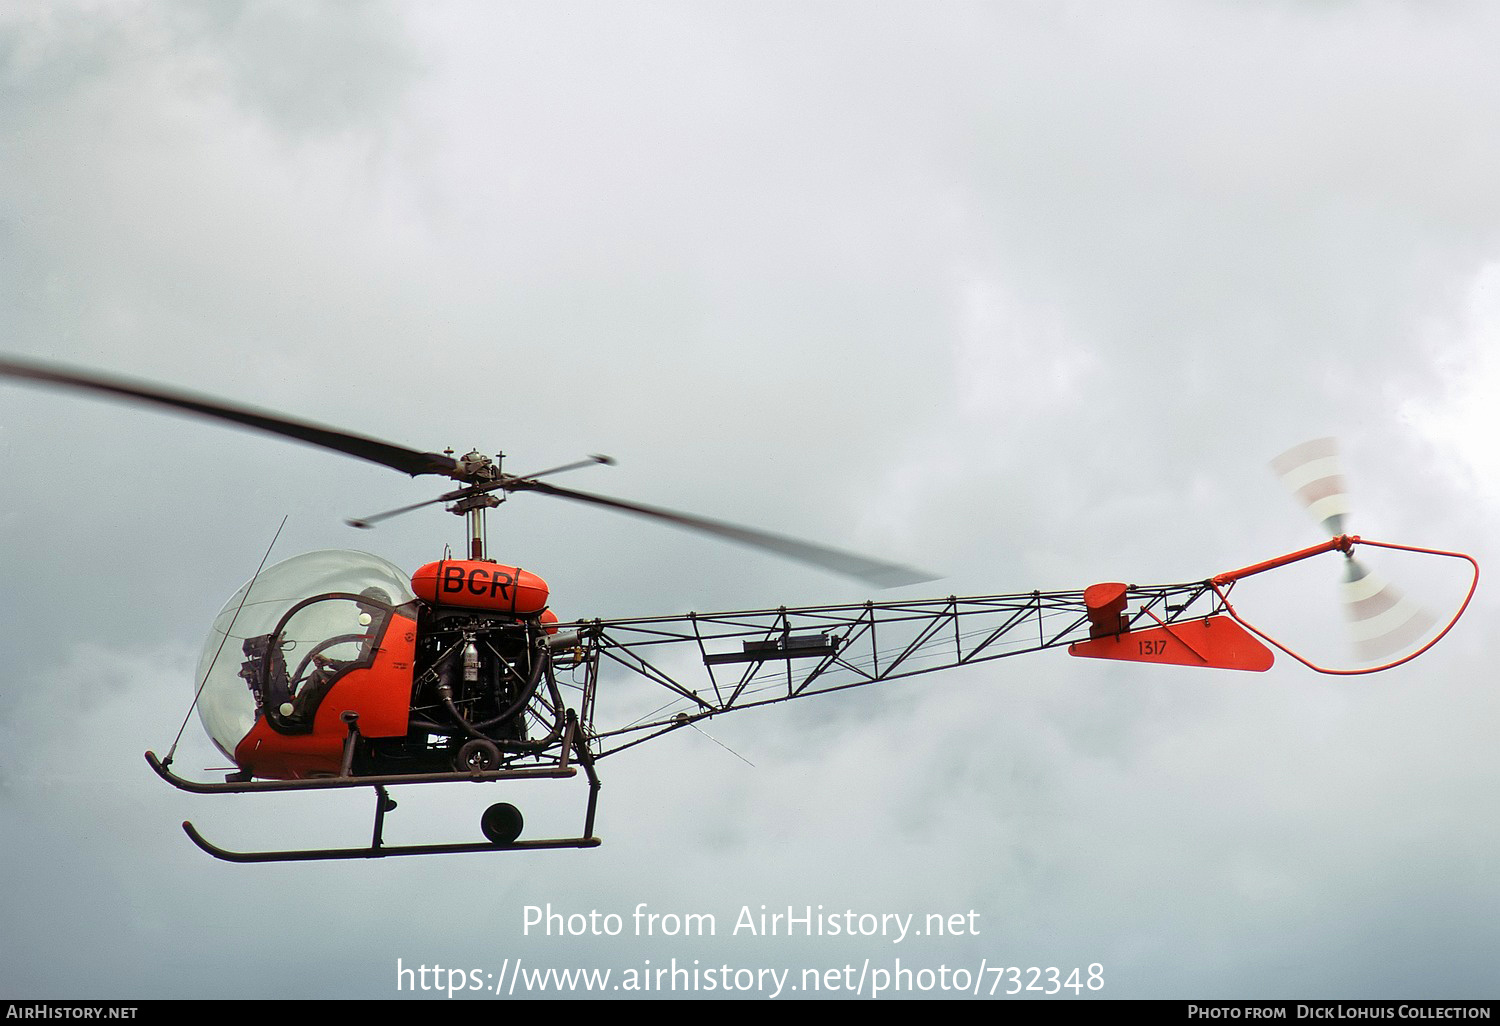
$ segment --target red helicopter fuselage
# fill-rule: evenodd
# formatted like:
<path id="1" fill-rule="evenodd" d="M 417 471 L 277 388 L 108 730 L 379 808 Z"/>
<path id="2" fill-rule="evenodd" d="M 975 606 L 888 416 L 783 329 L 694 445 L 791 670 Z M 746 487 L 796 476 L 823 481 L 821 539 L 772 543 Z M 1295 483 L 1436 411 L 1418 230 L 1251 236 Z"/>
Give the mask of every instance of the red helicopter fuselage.
<path id="1" fill-rule="evenodd" d="M 465 741 L 517 742 L 525 739 L 519 723 L 527 680 L 536 685 L 526 656 L 537 634 L 556 630 L 557 617 L 546 608 L 550 592 L 544 579 L 520 568 L 483 560 L 444 559 L 423 565 L 410 577 L 412 600 L 396 603 L 382 596 L 334 591 L 301 599 L 290 607 L 271 634 L 244 641 L 246 659 L 238 675 L 248 682 L 256 705 L 254 725 L 234 747 L 231 755 L 244 776 L 288 781 L 343 774 L 351 722 L 357 723 L 365 760 L 441 770 L 452 769 L 453 753 Z M 303 612 L 321 605 L 352 613 L 357 631 L 313 637 L 297 630 Z M 301 646 L 311 648 L 294 670 L 286 657 Z M 449 734 L 434 736 L 435 719 Z M 442 709 L 449 715 L 425 715 Z"/>

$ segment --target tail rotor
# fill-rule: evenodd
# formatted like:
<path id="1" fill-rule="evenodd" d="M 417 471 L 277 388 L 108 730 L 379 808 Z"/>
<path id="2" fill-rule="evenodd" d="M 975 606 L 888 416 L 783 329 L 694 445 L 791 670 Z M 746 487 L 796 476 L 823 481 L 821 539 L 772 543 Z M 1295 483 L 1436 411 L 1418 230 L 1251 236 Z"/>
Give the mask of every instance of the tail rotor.
<path id="1" fill-rule="evenodd" d="M 1349 512 L 1347 486 L 1339 463 L 1336 438 L 1323 438 L 1308 441 L 1289 449 L 1271 461 L 1270 466 L 1286 487 L 1309 511 L 1331 537 L 1344 534 L 1345 520 Z"/>
<path id="2" fill-rule="evenodd" d="M 1401 652 L 1411 650 L 1437 626 L 1437 620 L 1421 607 L 1398 591 L 1381 576 L 1350 555 L 1346 562 L 1344 583 L 1341 590 L 1353 640 L 1356 658 L 1365 663 L 1381 662 Z"/>
<path id="3" fill-rule="evenodd" d="M 1364 663 L 1380 662 L 1412 649 L 1437 627 L 1436 619 L 1346 550 L 1345 574 L 1341 592 L 1357 658 Z M 1339 462 L 1337 440 L 1323 437 L 1296 445 L 1271 461 L 1270 467 L 1330 536 L 1344 536 L 1351 508 L 1345 478 Z"/>

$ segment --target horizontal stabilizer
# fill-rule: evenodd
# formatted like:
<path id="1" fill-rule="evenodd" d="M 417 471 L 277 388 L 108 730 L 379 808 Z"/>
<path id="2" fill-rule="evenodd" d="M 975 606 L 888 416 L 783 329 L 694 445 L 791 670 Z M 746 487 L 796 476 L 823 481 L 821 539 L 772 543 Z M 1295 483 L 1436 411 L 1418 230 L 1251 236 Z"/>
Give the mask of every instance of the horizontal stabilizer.
<path id="1" fill-rule="evenodd" d="M 1130 631 L 1071 644 L 1069 654 L 1083 657 L 1256 671 L 1265 671 L 1273 665 L 1273 652 L 1228 616 L 1223 615 Z"/>

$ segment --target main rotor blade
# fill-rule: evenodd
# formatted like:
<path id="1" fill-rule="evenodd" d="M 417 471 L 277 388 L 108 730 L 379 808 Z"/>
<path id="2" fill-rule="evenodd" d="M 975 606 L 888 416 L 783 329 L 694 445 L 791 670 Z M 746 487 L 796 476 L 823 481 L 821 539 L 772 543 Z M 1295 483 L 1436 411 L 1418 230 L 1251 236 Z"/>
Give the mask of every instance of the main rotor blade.
<path id="1" fill-rule="evenodd" d="M 215 399 L 170 391 L 151 385 L 82 372 L 64 367 L 0 357 L 0 375 L 142 401 L 267 432 L 356 457 L 416 476 L 430 474 L 456 477 L 459 465 L 453 458 L 442 454 L 421 452 L 374 439 L 314 424 L 292 420 L 272 413 L 228 404 Z"/>
<path id="2" fill-rule="evenodd" d="M 589 503 L 661 521 L 781 555 L 861 580 L 880 588 L 890 588 L 936 580 L 935 576 L 921 571 L 778 535 L 706 518 L 557 487 L 527 479 L 511 479 L 503 485 L 508 492 L 529 490 Z"/>

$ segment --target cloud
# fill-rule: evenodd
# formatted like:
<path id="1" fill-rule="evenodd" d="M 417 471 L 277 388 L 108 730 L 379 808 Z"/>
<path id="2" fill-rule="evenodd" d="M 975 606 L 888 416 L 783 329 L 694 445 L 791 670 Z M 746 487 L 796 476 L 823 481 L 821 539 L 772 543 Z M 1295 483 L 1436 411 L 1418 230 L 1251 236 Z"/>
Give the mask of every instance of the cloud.
<path id="1" fill-rule="evenodd" d="M 1210 5 L 1160 1 L 1104 11 L 1073 5 L 815 6 L 118 4 L 13 6 L 0 19 L 0 321 L 7 349 L 160 380 L 419 447 L 501 450 L 517 472 L 605 450 L 621 460 L 577 485 L 948 570 L 940 591 L 990 592 L 1195 579 L 1318 540 L 1262 466 L 1306 437 L 1341 436 L 1364 531 L 1487 551 L 1492 541 L 1484 387 L 1496 246 L 1495 15 L 1485 6 Z M 734 912 L 762 904 L 980 913 L 983 933 L 914 947 L 911 964 L 989 958 L 1104 966 L 1111 996 L 1338 994 L 1470 995 L 1491 976 L 1466 953 L 1493 949 L 1493 929 L 1464 909 L 1493 907 L 1493 833 L 1474 818 L 1495 775 L 1481 631 L 1467 621 L 1428 657 L 1365 686 L 1330 683 L 1291 666 L 1238 677 L 1034 657 L 713 722 L 707 729 L 756 768 L 689 731 L 606 762 L 598 851 L 245 869 L 212 863 L 177 833 L 184 817 L 231 847 L 364 843 L 369 797 L 199 799 L 160 787 L 138 750 L 176 729 L 200 635 L 292 513 L 274 557 L 358 543 L 413 569 L 461 540 L 458 525 L 431 509 L 351 539 L 341 519 L 432 497 L 424 482 L 206 424 L 0 385 L 4 778 L 11 916 L 27 924 L 0 960 L 11 991 L 64 996 L 379 996 L 392 993 L 395 959 L 486 968 L 507 957 L 625 967 L 683 955 L 803 967 L 895 954 L 884 946 L 724 937 L 703 945 L 523 935 L 522 906 Z M 869 596 L 822 574 L 599 512 L 518 496 L 490 524 L 492 550 L 545 576 L 565 617 L 848 601 Z M 387 830 L 404 841 L 473 839 L 485 789 L 408 788 Z M 1323 643 L 1340 627 L 1320 567 L 1245 599 Z M 513 792 L 537 833 L 579 829 L 582 789 L 546 783 Z M 262 955 L 295 947 L 315 972 L 294 980 Z"/>

